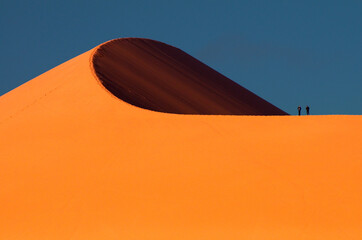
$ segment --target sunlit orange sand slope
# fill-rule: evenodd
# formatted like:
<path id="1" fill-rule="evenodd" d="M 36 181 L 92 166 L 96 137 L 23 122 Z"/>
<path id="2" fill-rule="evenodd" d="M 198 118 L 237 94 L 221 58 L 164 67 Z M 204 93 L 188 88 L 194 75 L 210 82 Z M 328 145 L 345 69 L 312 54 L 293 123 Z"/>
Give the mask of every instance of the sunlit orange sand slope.
<path id="1" fill-rule="evenodd" d="M 215 72 L 210 72 L 205 66 L 176 49 L 174 55 L 161 49 L 170 47 L 149 40 L 125 39 L 110 42 L 83 54 L 53 69 L 0 97 L 0 239 L 88 239 L 181 239 L 195 240 L 206 239 L 254 239 L 258 240 L 273 239 L 362 239 L 362 116 L 244 116 L 172 114 L 146 110 L 132 105 L 165 112 L 229 114 L 282 115 L 283 111 L 233 83 L 219 84 L 227 79 Z M 156 83 L 142 82 L 149 78 Z M 176 85 L 167 84 L 168 79 Z M 192 96 L 186 98 L 183 92 Z"/>

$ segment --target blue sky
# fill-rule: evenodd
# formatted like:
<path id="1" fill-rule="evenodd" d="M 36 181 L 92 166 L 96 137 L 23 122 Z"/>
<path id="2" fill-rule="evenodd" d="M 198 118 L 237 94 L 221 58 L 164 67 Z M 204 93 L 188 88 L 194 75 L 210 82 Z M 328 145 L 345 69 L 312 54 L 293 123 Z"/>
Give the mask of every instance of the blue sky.
<path id="1" fill-rule="evenodd" d="M 127 0 L 90 0 L 36 1 L 0 0 L 0 95 L 5 93 L 52 68 L 108 40 L 121 37 L 143 37 L 157 40 L 176 46 L 275 105 L 292 114 L 296 114 L 297 105 L 310 105 L 312 114 L 362 114 L 362 1 L 356 0 L 283 1 L 279 0 L 229 1 L 196 1 Z"/>

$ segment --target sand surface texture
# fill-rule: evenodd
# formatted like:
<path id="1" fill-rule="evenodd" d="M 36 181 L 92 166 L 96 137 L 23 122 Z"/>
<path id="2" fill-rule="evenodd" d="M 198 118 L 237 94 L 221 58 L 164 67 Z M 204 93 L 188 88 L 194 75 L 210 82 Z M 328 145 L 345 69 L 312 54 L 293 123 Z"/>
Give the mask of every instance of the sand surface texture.
<path id="1" fill-rule="evenodd" d="M 67 239 L 103 239 L 155 239 L 159 240 L 242 239 L 294 239 L 345 239 L 360 240 L 362 236 L 362 116 L 242 116 L 170 114 L 147 110 L 128 104 L 109 92 L 102 84 L 94 70 L 103 68 L 96 48 L 53 69 L 0 97 L 0 239 L 12 240 Z M 182 103 L 160 105 L 162 111 L 200 111 L 206 113 L 213 110 L 202 106 L 193 108 Z M 109 82 L 111 90 L 130 89 L 135 99 L 142 99 L 141 92 L 136 90 L 141 82 L 129 88 L 129 82 L 122 86 Z M 273 110 L 273 113 L 280 113 L 278 109 L 262 101 L 266 108 L 245 107 L 251 111 Z M 244 105 L 242 100 L 233 98 L 227 111 L 232 111 L 234 104 Z M 128 39 L 124 44 L 126 50 L 139 45 Z M 127 69 L 118 65 L 121 60 L 117 56 L 113 68 Z M 200 102 L 210 102 L 216 106 L 219 102 L 204 98 Z M 119 76 L 119 70 L 103 75 L 108 80 L 107 74 Z M 158 106 L 139 100 L 150 108 Z M 112 64 L 113 57 L 101 56 Z M 220 97 L 232 90 L 225 88 Z M 113 50 L 103 45 L 104 52 Z M 158 100 L 174 98 L 170 95 Z M 118 46 L 113 40 L 109 46 Z M 96 65 L 93 69 L 93 55 Z M 122 78 L 132 74 L 127 72 Z"/>

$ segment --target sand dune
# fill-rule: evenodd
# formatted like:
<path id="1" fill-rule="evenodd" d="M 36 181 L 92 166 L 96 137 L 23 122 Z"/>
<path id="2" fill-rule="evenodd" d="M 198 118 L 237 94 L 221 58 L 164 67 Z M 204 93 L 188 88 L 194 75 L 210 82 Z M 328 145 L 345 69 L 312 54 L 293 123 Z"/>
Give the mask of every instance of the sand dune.
<path id="1" fill-rule="evenodd" d="M 138 57 L 153 58 L 142 51 L 158 51 L 156 46 L 140 40 L 127 39 L 110 42 L 118 50 L 114 52 L 103 45 L 85 53 L 53 69 L 0 97 L 0 239 L 214 239 L 361 239 L 362 205 L 362 152 L 360 148 L 362 141 L 362 116 L 235 116 L 171 114 L 146 110 L 137 106 L 166 112 L 232 114 L 284 114 L 275 107 L 242 88 L 238 90 L 259 101 L 246 104 L 227 87 L 216 94 L 227 107 L 225 111 L 218 108 L 219 101 L 213 101 L 214 95 L 207 91 L 200 95 L 200 103 L 209 102 L 208 106 L 189 107 L 197 101 L 192 98 L 191 105 L 184 99 L 185 91 L 181 89 L 172 90 L 177 96 L 169 95 L 159 98 L 142 100 L 142 94 L 150 94 L 161 90 L 144 93 L 137 83 L 128 82 L 123 84 L 121 80 L 138 79 L 135 75 L 146 63 Z M 119 63 L 131 64 L 127 57 L 136 57 L 137 69 L 128 72 L 108 71 L 107 64 L 128 71 Z M 215 86 L 226 79 L 195 60 L 187 60 L 197 65 L 201 64 L 209 74 L 216 75 Z M 164 68 L 173 73 L 174 69 L 168 69 L 170 59 L 161 64 L 151 59 L 153 69 Z M 192 66 L 187 79 L 182 76 L 182 81 L 193 81 L 197 74 Z M 169 98 L 172 105 L 161 104 L 160 109 L 154 104 Z M 180 62 L 179 50 L 170 48 L 178 53 L 169 57 Z M 131 49 L 133 53 L 122 53 L 120 46 Z M 188 66 L 173 63 L 183 72 Z M 102 59 L 109 62 L 103 66 Z"/>

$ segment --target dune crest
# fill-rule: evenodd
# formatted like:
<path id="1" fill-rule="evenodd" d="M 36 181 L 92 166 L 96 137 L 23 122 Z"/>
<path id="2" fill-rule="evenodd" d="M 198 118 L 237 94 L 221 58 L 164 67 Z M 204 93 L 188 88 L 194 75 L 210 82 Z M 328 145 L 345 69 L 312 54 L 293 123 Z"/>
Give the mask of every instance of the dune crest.
<path id="1" fill-rule="evenodd" d="M 204 64 L 181 50 L 171 46 L 154 40 L 137 38 L 126 38 L 113 40 L 102 45 L 95 52 L 93 58 L 93 66 L 97 76 L 105 87 L 113 94 L 122 100 L 138 107 L 161 112 L 185 114 L 212 114 L 235 115 L 286 115 L 288 114 Z"/>

